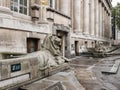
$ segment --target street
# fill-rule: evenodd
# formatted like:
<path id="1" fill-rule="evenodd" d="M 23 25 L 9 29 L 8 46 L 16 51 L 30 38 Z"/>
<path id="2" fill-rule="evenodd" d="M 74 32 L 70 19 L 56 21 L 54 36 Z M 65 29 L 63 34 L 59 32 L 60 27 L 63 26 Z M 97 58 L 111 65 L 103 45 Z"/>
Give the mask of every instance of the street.
<path id="1" fill-rule="evenodd" d="M 117 70 L 113 68 L 112 68 L 114 65 L 116 60 L 119 61 L 120 59 L 119 59 L 120 57 L 118 56 L 112 56 L 114 57 L 100 58 L 84 57 L 79 57 L 75 59 L 73 59 L 70 63 L 71 67 L 73 68 L 70 68 L 74 70 L 79 81 L 83 86 L 86 90 L 120 90 L 120 70 L 118 67 Z M 114 73 L 108 72 L 112 69 L 110 68 L 114 69 L 111 71 L 115 71 L 116 70 L 116 72 Z"/>

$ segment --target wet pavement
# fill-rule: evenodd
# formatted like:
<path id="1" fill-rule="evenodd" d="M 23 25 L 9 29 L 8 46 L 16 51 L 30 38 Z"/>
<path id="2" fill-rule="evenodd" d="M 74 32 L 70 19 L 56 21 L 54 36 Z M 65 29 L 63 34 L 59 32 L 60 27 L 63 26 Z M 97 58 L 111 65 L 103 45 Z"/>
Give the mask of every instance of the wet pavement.
<path id="1" fill-rule="evenodd" d="M 119 61 L 120 61 L 120 56 L 113 56 L 115 57 L 100 58 L 84 57 L 77 58 L 72 60 L 70 63 L 71 69 L 74 70 L 79 81 L 84 87 L 87 90 L 120 90 L 120 69 L 118 68 L 116 72 L 117 73 L 102 73 L 102 71 L 106 71 L 106 72 L 111 70 L 111 68 L 114 69 L 114 68 L 112 68 L 114 66 L 116 60 Z"/>

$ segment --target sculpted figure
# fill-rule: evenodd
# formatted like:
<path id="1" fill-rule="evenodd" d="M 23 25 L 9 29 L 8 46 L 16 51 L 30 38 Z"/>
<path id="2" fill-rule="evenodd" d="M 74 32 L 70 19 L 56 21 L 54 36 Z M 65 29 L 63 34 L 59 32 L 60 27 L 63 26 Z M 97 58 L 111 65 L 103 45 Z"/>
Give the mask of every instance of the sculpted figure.
<path id="1" fill-rule="evenodd" d="M 104 42 L 99 42 L 99 43 L 95 45 L 95 51 L 99 53 L 101 53 L 102 56 L 105 57 L 107 52 L 107 47 L 102 43 Z"/>
<path id="2" fill-rule="evenodd" d="M 56 36 L 48 35 L 45 39 L 43 45 L 43 51 L 46 50 L 48 50 L 55 59 L 55 61 L 57 64 L 61 64 L 65 62 L 65 61 L 69 61 L 70 60 L 62 56 L 61 49 L 60 51 L 61 43 L 61 39 Z"/>
<path id="3" fill-rule="evenodd" d="M 95 48 L 96 52 L 104 53 L 106 50 L 104 44 L 103 46 L 103 42 L 99 42 L 99 43 L 95 45 Z"/>
<path id="4" fill-rule="evenodd" d="M 40 70 L 44 70 L 44 69 L 52 67 L 56 67 L 66 62 L 67 61 L 68 61 L 70 60 L 62 56 L 60 49 L 61 45 L 61 39 L 56 36 L 50 35 L 46 36 L 46 37 L 44 41 L 42 46 L 42 50 L 26 55 L 32 57 L 37 57 L 39 62 Z"/>

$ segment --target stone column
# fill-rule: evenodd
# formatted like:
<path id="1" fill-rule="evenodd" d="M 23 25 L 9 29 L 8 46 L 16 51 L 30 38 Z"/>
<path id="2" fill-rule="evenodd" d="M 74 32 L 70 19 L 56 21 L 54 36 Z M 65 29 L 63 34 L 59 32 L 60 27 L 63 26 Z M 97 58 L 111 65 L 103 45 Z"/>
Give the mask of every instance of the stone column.
<path id="1" fill-rule="evenodd" d="M 55 7 L 57 6 L 55 5 L 56 3 L 55 4 L 56 0 L 53 0 L 52 4 L 53 2 L 53 8 L 56 9 Z"/>
<path id="2" fill-rule="evenodd" d="M 89 19 L 90 21 L 89 16 L 89 12 L 90 14 L 89 7 L 89 0 L 84 0 L 84 34 L 87 35 L 89 34 Z"/>
<path id="3" fill-rule="evenodd" d="M 105 35 L 105 39 L 107 36 L 107 12 L 105 10 L 105 33 L 104 31 Z"/>
<path id="4" fill-rule="evenodd" d="M 0 6 L 2 6 L 2 1 L 4 0 L 0 0 Z"/>
<path id="5" fill-rule="evenodd" d="M 74 32 L 75 27 L 74 24 L 74 0 L 71 0 L 71 5 L 70 9 L 71 9 L 70 15 L 71 19 L 71 24 L 73 32 Z"/>
<path id="6" fill-rule="evenodd" d="M 96 37 L 98 37 L 99 33 L 99 1 L 98 0 L 94 0 L 96 1 Z"/>
<path id="7" fill-rule="evenodd" d="M 59 0 L 56 0 L 55 2 L 56 6 L 55 7 L 58 12 L 59 10 Z"/>
<path id="8" fill-rule="evenodd" d="M 108 17 L 108 12 L 107 14 L 107 39 L 109 36 L 109 29 L 108 22 L 109 24 Z"/>
<path id="9" fill-rule="evenodd" d="M 97 15 L 96 10 L 97 12 L 96 7 L 96 1 L 98 0 L 94 0 L 94 38 L 96 35 L 96 20 L 97 18 L 96 17 Z"/>
<path id="10" fill-rule="evenodd" d="M 91 24 L 92 26 L 91 22 L 92 18 L 91 17 L 92 12 L 91 7 L 92 9 L 91 4 L 93 3 L 92 0 L 89 0 L 89 34 L 90 36 L 92 31 L 91 28 Z"/>
<path id="11" fill-rule="evenodd" d="M 6 4 L 6 0 L 2 0 L 2 7 L 7 7 Z"/>
<path id="12" fill-rule="evenodd" d="M 91 34 L 92 36 L 95 35 L 95 0 L 91 0 Z"/>
<path id="13" fill-rule="evenodd" d="M 68 0 L 60 0 L 60 9 L 61 13 L 66 14 L 64 15 L 70 16 L 70 2 L 72 1 Z"/>
<path id="14" fill-rule="evenodd" d="M 110 38 L 110 40 L 112 35 L 111 24 L 111 12 L 109 15 L 109 26 Z"/>
<path id="15" fill-rule="evenodd" d="M 81 7 L 80 3 L 81 5 L 81 0 L 74 0 L 74 9 L 73 7 L 74 11 L 74 21 L 75 25 L 74 23 L 75 27 L 74 26 L 75 29 L 76 34 L 77 33 L 81 33 L 82 32 L 81 29 Z"/>
<path id="16" fill-rule="evenodd" d="M 108 39 L 109 35 L 108 26 L 108 13 L 106 13 L 106 28 L 107 32 L 106 36 Z"/>
<path id="17" fill-rule="evenodd" d="M 107 38 L 109 38 L 109 19 L 108 18 L 109 16 L 107 12 L 107 30 L 108 34 Z"/>
<path id="18" fill-rule="evenodd" d="M 1 7 L 8 8 L 10 9 L 10 0 L 0 0 L 0 7 L 1 5 L 0 9 Z"/>
<path id="19" fill-rule="evenodd" d="M 103 36 L 105 39 L 105 34 L 106 26 L 106 12 L 104 7 L 104 30 L 103 34 L 104 36 Z"/>
<path id="20" fill-rule="evenodd" d="M 107 14 L 107 39 L 109 36 L 109 23 L 108 16 L 108 12 Z"/>
<path id="21" fill-rule="evenodd" d="M 100 11 L 101 5 L 100 7 L 101 3 L 100 4 L 99 0 L 98 1 L 98 9 L 99 13 L 98 17 L 99 15 L 98 19 L 99 17 L 98 24 L 98 37 L 100 37 L 100 28 L 101 30 L 100 26 L 101 14 L 101 9 Z"/>
<path id="22" fill-rule="evenodd" d="M 102 21 L 102 36 L 104 39 L 104 34 L 105 24 L 104 26 L 105 22 L 104 18 L 105 20 L 105 15 L 104 6 L 102 6 L 102 13 L 103 11 L 102 16 L 103 14 Z"/>
<path id="23" fill-rule="evenodd" d="M 102 9 L 102 3 L 100 3 L 100 37 L 102 37 L 102 19 L 103 15 L 101 14 L 103 14 Z"/>
<path id="24" fill-rule="evenodd" d="M 84 31 L 84 0 L 81 0 L 81 5 L 80 3 L 81 7 L 81 22 L 80 20 L 81 24 L 81 30 L 83 35 Z"/>

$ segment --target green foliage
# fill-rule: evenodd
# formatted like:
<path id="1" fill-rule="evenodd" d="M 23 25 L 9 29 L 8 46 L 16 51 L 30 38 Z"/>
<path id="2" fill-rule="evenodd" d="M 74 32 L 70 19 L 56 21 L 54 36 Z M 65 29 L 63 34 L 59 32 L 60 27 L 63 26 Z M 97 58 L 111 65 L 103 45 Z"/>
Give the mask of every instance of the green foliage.
<path id="1" fill-rule="evenodd" d="M 118 3 L 117 6 L 112 8 L 112 17 L 116 20 L 112 20 L 112 24 L 116 23 L 115 24 L 120 30 L 120 3 Z"/>

